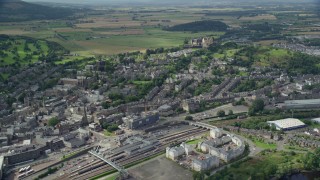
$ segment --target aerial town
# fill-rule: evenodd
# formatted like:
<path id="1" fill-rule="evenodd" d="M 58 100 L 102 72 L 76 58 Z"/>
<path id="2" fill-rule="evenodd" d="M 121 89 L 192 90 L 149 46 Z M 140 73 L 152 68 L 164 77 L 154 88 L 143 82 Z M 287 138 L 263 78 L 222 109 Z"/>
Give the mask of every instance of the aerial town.
<path id="1" fill-rule="evenodd" d="M 251 13 L 227 9 L 232 4 L 216 7 L 227 8 L 223 21 L 210 20 L 206 17 L 220 17 L 220 10 L 203 8 L 206 14 L 198 21 L 178 21 L 186 14 L 181 14 L 179 5 L 171 5 L 176 9 L 157 9 L 136 7 L 129 10 L 115 6 L 115 10 L 105 9 L 94 6 L 82 9 L 82 5 L 69 5 L 74 11 L 72 16 L 57 18 L 50 17 L 47 23 L 35 16 L 30 26 L 14 30 L 16 35 L 11 34 L 0 27 L 0 179 L 48 179 L 70 180 L 159 179 L 215 180 L 226 179 L 293 179 L 299 176 L 315 179 L 320 177 L 320 71 L 319 20 L 308 13 L 314 10 L 312 6 L 303 7 L 298 3 L 293 7 L 284 5 L 273 10 L 274 4 L 265 3 L 265 10 L 254 6 L 255 10 L 248 10 L 246 4 L 240 7 Z M 133 36 L 152 36 L 153 40 L 160 37 L 153 33 L 163 33 L 169 37 L 182 36 L 177 46 L 145 42 L 148 47 L 131 49 L 132 42 L 126 42 L 125 51 L 106 52 L 101 49 L 91 50 L 75 49 L 77 43 L 88 46 L 124 36 L 129 39 Z M 300 14 L 298 19 L 307 21 L 308 27 L 295 24 L 288 11 L 295 8 L 304 11 L 305 16 Z M 0 17 L 7 17 L 6 21 L 0 21 L 0 25 L 9 29 L 25 24 L 0 13 Z M 150 16 L 171 18 L 165 13 L 177 13 L 179 19 L 145 20 Z M 47 2 L 33 5 L 40 8 L 49 8 L 44 5 L 55 5 L 52 10 L 58 11 L 64 5 Z M 188 17 L 199 14 L 197 6 L 191 4 Z M 227 17 L 234 17 L 235 13 L 239 24 L 233 25 Z M 124 39 L 119 39 L 107 48 L 122 44 Z M 11 5 L 24 6 L 26 2 L 18 0 Z M 55 16 L 71 13 L 61 10 Z M 128 23 L 116 29 L 119 22 Z M 107 18 L 112 28 L 103 23 Z M 148 35 L 142 34 L 138 28 L 142 28 Z M 4 5 L 9 7 L 12 2 L 6 1 Z M 145 37 L 139 37 L 136 46 Z M 310 28 L 307 34 L 302 28 Z M 41 29 L 44 23 L 49 28 Z M 295 33 L 288 34 L 287 28 Z M 142 24 L 132 26 L 137 21 Z M 26 32 L 19 36 L 20 31 Z"/>

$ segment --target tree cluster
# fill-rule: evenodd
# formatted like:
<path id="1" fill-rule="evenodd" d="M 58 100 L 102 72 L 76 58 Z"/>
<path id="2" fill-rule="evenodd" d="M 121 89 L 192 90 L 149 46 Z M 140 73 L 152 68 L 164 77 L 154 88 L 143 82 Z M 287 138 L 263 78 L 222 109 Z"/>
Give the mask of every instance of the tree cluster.
<path id="1" fill-rule="evenodd" d="M 213 31 L 226 31 L 228 27 L 226 24 L 220 21 L 209 20 L 206 20 L 202 21 L 198 21 L 182 24 L 176 25 L 171 27 L 165 28 L 165 30 L 170 31 L 187 31 L 194 32 Z"/>

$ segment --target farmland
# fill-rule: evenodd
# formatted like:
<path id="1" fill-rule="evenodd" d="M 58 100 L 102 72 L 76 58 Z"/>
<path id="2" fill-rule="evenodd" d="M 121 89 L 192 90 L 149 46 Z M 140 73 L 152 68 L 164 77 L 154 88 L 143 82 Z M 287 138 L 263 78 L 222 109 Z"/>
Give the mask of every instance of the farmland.
<path id="1" fill-rule="evenodd" d="M 265 23 L 269 24 L 271 30 L 283 23 L 283 19 L 287 19 L 287 23 L 300 21 L 292 26 L 285 27 L 280 32 L 273 32 L 282 35 L 286 34 L 291 35 L 300 35 L 305 34 L 320 35 L 318 26 L 315 25 L 320 22 L 315 18 L 315 14 L 299 7 L 297 11 L 290 11 L 281 8 L 276 10 L 268 7 L 262 10 L 255 6 L 240 6 L 235 7 L 231 6 L 211 7 L 172 7 L 168 8 L 162 7 L 115 7 L 111 9 L 89 9 L 85 11 L 78 11 L 77 17 L 70 19 L 48 20 L 44 21 L 38 20 L 11 23 L 7 22 L 0 23 L 0 34 L 13 35 L 15 36 L 20 35 L 59 43 L 72 54 L 77 54 L 77 57 L 64 57 L 58 63 L 63 63 L 98 55 L 114 55 L 120 53 L 139 51 L 143 52 L 147 49 L 179 47 L 188 39 L 206 36 L 211 36 L 217 39 L 229 32 L 223 28 L 218 29 L 221 31 L 211 31 L 218 27 L 210 28 L 210 31 L 184 31 L 181 29 L 178 31 L 168 31 L 164 30 L 174 27 L 184 27 L 183 25 L 196 23 L 200 21 L 225 23 L 228 27 L 236 29 L 242 27 L 255 27 Z M 268 61 L 283 63 L 281 61 L 289 56 L 284 50 L 266 50 L 266 47 L 263 52 L 256 56 L 257 60 L 256 65 L 268 66 Z M 284 42 L 281 38 L 270 35 L 264 39 L 259 39 L 260 36 L 268 36 L 266 32 L 261 33 L 251 31 L 248 35 L 258 36 L 257 44 L 264 46 L 269 46 L 275 43 Z M 225 56 L 232 57 L 239 50 L 235 49 L 231 49 L 221 53 L 216 53 L 213 57 L 220 58 Z M 269 51 L 269 55 L 267 58 L 265 51 Z M 314 22 L 307 26 L 305 24 L 310 22 Z M 238 34 L 242 37 L 246 35 Z"/>
<path id="2" fill-rule="evenodd" d="M 264 21 L 275 22 L 278 20 L 278 16 L 273 15 L 273 13 L 263 13 L 253 16 L 245 13 L 245 10 L 253 10 L 245 8 L 232 8 L 228 7 L 222 8 L 188 8 L 188 11 L 178 7 L 169 9 L 163 8 L 142 7 L 140 8 L 114 8 L 112 11 L 108 10 L 92 11 L 87 12 L 82 18 L 71 20 L 32 21 L 15 23 L 1 23 L 0 30 L 0 34 L 15 35 L 22 35 L 35 38 L 39 38 L 57 42 L 67 49 L 74 53 L 84 56 L 103 55 L 108 55 L 126 52 L 137 51 L 162 47 L 167 48 L 180 46 L 187 39 L 204 36 L 212 36 L 216 38 L 224 35 L 225 31 L 215 32 L 211 31 L 199 32 L 189 32 L 179 31 L 171 32 L 163 30 L 167 27 L 171 27 L 180 24 L 203 20 L 219 20 L 231 27 L 238 27 L 248 22 L 252 23 Z M 241 18 L 237 18 L 236 14 L 241 15 Z"/>

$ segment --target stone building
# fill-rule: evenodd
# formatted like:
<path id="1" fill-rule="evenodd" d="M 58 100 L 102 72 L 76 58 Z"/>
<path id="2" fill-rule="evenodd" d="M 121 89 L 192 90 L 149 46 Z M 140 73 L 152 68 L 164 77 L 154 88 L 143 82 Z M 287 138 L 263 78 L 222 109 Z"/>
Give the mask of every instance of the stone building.
<path id="1" fill-rule="evenodd" d="M 192 160 L 192 164 L 191 166 L 194 171 L 202 171 L 209 170 L 215 167 L 218 167 L 219 165 L 219 158 L 216 156 L 204 156 L 206 157 L 195 158 Z"/>

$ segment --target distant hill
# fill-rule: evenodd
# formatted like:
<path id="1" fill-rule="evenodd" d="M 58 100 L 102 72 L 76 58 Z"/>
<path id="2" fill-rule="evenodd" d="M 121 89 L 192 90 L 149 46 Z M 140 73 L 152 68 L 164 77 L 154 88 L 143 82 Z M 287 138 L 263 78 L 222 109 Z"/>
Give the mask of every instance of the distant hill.
<path id="1" fill-rule="evenodd" d="M 29 3 L 19 0 L 0 0 L 0 22 L 25 21 L 28 20 L 53 19 L 59 19 L 67 17 L 73 14 L 73 12 L 71 9 L 61 8 L 57 8 L 49 7 L 31 3 Z"/>
<path id="2" fill-rule="evenodd" d="M 165 30 L 170 31 L 189 31 L 193 32 L 210 31 L 223 31 L 227 30 L 228 26 L 224 23 L 220 21 L 206 20 L 204 21 L 198 21 L 182 24 L 176 25 L 171 27 L 165 28 Z"/>

